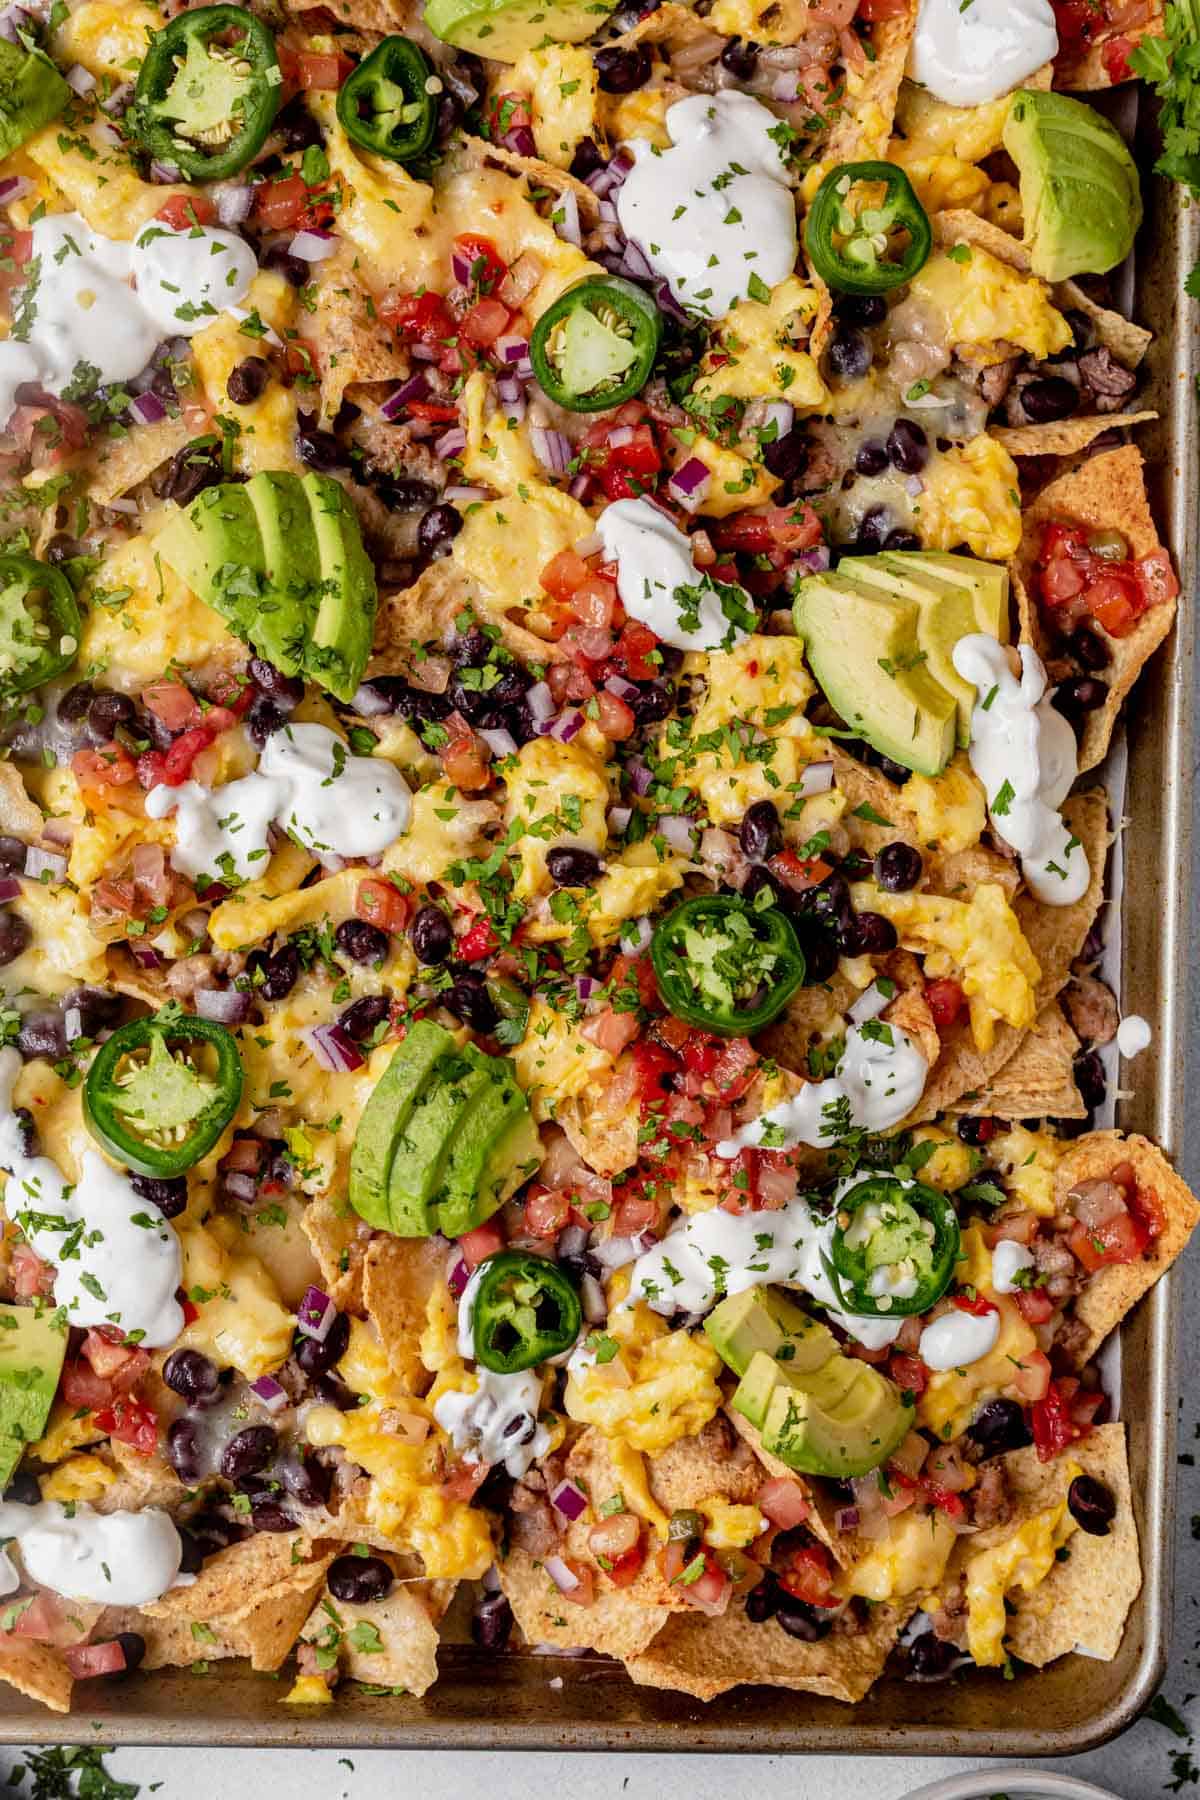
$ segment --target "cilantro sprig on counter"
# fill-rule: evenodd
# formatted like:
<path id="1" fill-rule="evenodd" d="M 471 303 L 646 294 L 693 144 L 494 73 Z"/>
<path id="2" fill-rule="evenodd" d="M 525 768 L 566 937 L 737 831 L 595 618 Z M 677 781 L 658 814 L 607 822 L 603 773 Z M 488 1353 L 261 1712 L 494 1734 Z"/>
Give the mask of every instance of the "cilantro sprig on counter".
<path id="1" fill-rule="evenodd" d="M 1163 36 L 1145 36 L 1128 55 L 1129 66 L 1150 85 L 1162 103 L 1161 118 L 1163 152 L 1155 166 L 1157 172 L 1185 186 L 1193 197 L 1200 200 L 1200 0 L 1176 0 L 1165 8 Z M 1184 283 L 1189 296 L 1200 299 L 1200 263 Z"/>

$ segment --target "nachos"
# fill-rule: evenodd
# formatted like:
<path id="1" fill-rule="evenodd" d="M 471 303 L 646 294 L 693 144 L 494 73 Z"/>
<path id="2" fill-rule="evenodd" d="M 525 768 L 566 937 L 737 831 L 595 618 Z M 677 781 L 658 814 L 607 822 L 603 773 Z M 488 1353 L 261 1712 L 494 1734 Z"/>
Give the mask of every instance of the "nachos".
<path id="1" fill-rule="evenodd" d="M 237 1658 L 285 1678 L 263 1705 L 331 1706 L 345 1683 L 387 1696 L 429 1689 L 454 1595 L 482 1652 L 589 1651 L 704 1702 L 747 1682 L 860 1700 L 886 1669 L 918 1681 L 1116 1651 L 1140 1582 L 1135 1493 L 1098 1351 L 1185 1245 L 1200 1208 L 1155 1145 L 1107 1128 L 1105 1075 L 1149 1038 L 1100 977 L 1121 766 L 1105 760 L 1141 668 L 1172 628 L 1179 586 L 1133 442 L 1148 333 L 1116 308 L 1111 281 L 1141 222 L 1140 176 L 1121 135 L 1077 93 L 1123 80 L 1163 23 L 1148 0 L 828 0 L 554 0 L 339 0 L 320 8 L 31 0 L 0 23 L 0 1168 L 0 1681 L 65 1712 L 75 1683 Z"/>

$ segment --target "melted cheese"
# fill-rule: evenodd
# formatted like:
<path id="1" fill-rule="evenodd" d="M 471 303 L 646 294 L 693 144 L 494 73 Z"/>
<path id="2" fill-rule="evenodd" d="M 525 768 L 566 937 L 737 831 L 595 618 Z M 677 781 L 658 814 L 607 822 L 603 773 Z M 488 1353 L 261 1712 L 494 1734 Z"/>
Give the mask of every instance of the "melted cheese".
<path id="1" fill-rule="evenodd" d="M 958 752 L 948 766 L 934 777 L 915 772 L 904 784 L 903 802 L 913 813 L 922 844 L 948 855 L 979 843 L 986 824 L 986 801 L 981 784 L 971 771 L 964 753 Z"/>
<path id="2" fill-rule="evenodd" d="M 259 398 L 248 405 L 237 405 L 228 398 L 228 381 L 233 370 L 247 357 L 259 352 L 259 340 L 243 331 L 244 321 L 227 311 L 193 338 L 193 354 L 209 405 L 214 411 L 235 419 L 241 429 L 233 444 L 234 469 L 250 475 L 260 470 L 285 470 L 302 474 L 306 466 L 295 457 L 295 442 L 299 390 L 271 380 Z M 241 310 L 258 313 L 263 322 L 284 339 L 292 325 L 296 310 L 295 291 L 280 274 L 265 272 L 255 277 Z"/>
<path id="3" fill-rule="evenodd" d="M 919 534 L 924 548 L 941 550 L 960 549 L 965 544 L 974 557 L 1001 562 L 1015 554 L 1020 544 L 1022 530 L 1018 474 L 1014 460 L 1001 443 L 985 434 L 932 456 L 923 475 L 924 490 L 912 506 L 913 527 Z"/>
<path id="4" fill-rule="evenodd" d="M 107 77 L 112 84 L 119 85 L 135 78 L 152 34 L 162 28 L 162 18 L 152 7 L 136 3 L 118 6 L 106 0 L 87 0 L 75 10 L 67 14 L 53 35 L 52 55 L 64 69 L 77 62 L 99 79 Z"/>
<path id="5" fill-rule="evenodd" d="M 980 246 L 964 244 L 932 255 L 910 284 L 908 299 L 896 313 L 923 319 L 926 339 L 955 347 L 959 355 L 981 364 L 1001 361 L 1016 346 L 1040 360 L 1072 342 L 1071 326 L 1051 303 L 1049 287 L 1038 278 L 1009 267 Z"/>
<path id="6" fill-rule="evenodd" d="M 606 811 L 610 794 L 604 761 L 576 741 L 564 744 L 549 736 L 528 741 L 522 748 L 506 776 L 505 822 L 510 831 L 520 830 L 510 856 L 520 865 L 514 888 L 514 899 L 526 900 L 553 887 L 545 864 L 548 851 L 557 844 L 573 844 L 602 853 L 607 842 Z"/>
<path id="7" fill-rule="evenodd" d="M 613 1056 L 581 1036 L 580 1030 L 562 1014 L 552 1010 L 540 997 L 534 997 L 524 1038 L 511 1052 L 519 1084 L 525 1091 L 535 1118 L 540 1122 L 552 1118 L 558 1101 L 585 1093 L 613 1067 Z"/>
<path id="8" fill-rule="evenodd" d="M 983 1357 L 962 1368 L 931 1372 L 927 1388 L 916 1403 L 918 1424 L 948 1442 L 966 1429 L 981 1402 L 1011 1390 L 1023 1360 L 1039 1351 L 1038 1339 L 1010 1296 L 997 1293 L 993 1287 L 991 1257 L 979 1226 L 971 1226 L 963 1232 L 960 1256 L 954 1278 L 961 1286 L 971 1286 L 996 1307 L 1000 1315 L 999 1335 L 992 1349 Z"/>
<path id="9" fill-rule="evenodd" d="M 296 1320 L 281 1304 L 273 1278 L 259 1259 L 239 1249 L 239 1229 L 233 1218 L 217 1217 L 206 1227 L 184 1218 L 175 1226 L 183 1254 L 183 1288 L 198 1310 L 198 1317 L 184 1328 L 177 1344 L 201 1350 L 221 1367 L 232 1366 L 252 1380 L 279 1366 L 290 1352 Z"/>
<path id="10" fill-rule="evenodd" d="M 1029 1519 L 1007 1541 L 967 1559 L 963 1576 L 968 1613 L 968 1651 L 978 1666 L 1000 1666 L 1005 1661 L 1004 1640 L 1006 1625 L 1005 1594 L 1017 1588 L 1030 1593 L 1044 1580 L 1054 1566 L 1057 1552 L 1078 1527 L 1064 1500 Z M 1063 1474 L 1067 1481 L 1079 1472 L 1078 1464 L 1070 1464 Z"/>
<path id="11" fill-rule="evenodd" d="M 148 683 L 161 677 L 169 661 L 192 668 L 213 660 L 232 667 L 245 659 L 245 648 L 228 631 L 219 614 L 196 597 L 154 551 L 152 529 L 114 550 L 102 563 L 90 586 L 91 598 L 82 633 L 80 666 L 94 665 L 104 672 L 107 684 L 128 692 L 139 692 Z M 109 604 L 103 604 L 96 598 L 102 592 Z"/>
<path id="12" fill-rule="evenodd" d="M 958 1538 L 944 1514 L 915 1505 L 888 1521 L 889 1535 L 872 1544 L 871 1548 L 842 1575 L 837 1584 L 839 1593 L 847 1597 L 856 1595 L 876 1603 L 933 1590 L 942 1579 L 950 1553 Z"/>
<path id="13" fill-rule="evenodd" d="M 127 154 L 108 145 L 101 134 L 108 123 L 101 114 L 66 133 L 57 120 L 27 141 L 23 153 L 40 169 L 63 203 L 49 206 L 51 211 L 76 210 L 93 230 L 117 241 L 130 242 L 173 194 L 195 196 L 197 189 L 184 185 L 158 185 L 142 181 Z"/>
<path id="14" fill-rule="evenodd" d="M 539 576 L 554 555 L 593 534 L 592 515 L 568 494 L 531 479 L 470 511 L 454 543 L 450 560 L 475 591 L 484 617 L 498 618 L 510 612 L 538 611 L 546 603 Z M 494 471 L 490 483 L 497 485 Z"/>
<path id="15" fill-rule="evenodd" d="M 496 820 L 497 808 L 492 800 L 472 800 L 446 781 L 435 781 L 415 792 L 408 830 L 383 854 L 382 867 L 387 872 L 400 874 L 412 882 L 424 883 L 441 879 L 453 861 L 487 854 L 488 844 L 482 832 Z"/>
<path id="16" fill-rule="evenodd" d="M 524 93 L 529 95 L 532 129 L 539 156 L 550 165 L 567 170 L 580 140 L 594 133 L 598 75 L 592 53 L 585 47 L 567 44 L 552 44 L 525 53 L 513 67 L 502 71 L 501 85 L 503 93 Z"/>

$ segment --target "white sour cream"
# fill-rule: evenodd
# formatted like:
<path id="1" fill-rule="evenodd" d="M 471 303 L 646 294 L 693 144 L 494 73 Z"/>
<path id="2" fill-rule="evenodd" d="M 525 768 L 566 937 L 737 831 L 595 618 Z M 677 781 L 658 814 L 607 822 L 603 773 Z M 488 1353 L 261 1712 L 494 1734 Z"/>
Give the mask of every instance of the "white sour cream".
<path id="1" fill-rule="evenodd" d="M 940 1317 L 922 1331 L 919 1346 L 920 1357 L 931 1370 L 944 1371 L 965 1367 L 981 1359 L 993 1349 L 999 1337 L 1001 1315 L 994 1308 L 984 1315 L 976 1315 L 956 1308 Z"/>
<path id="2" fill-rule="evenodd" d="M 1018 1291 L 1022 1284 L 1017 1279 L 1023 1271 L 1034 1266 L 1035 1259 L 1028 1247 L 1013 1240 L 1002 1239 L 996 1245 L 992 1253 L 992 1267 L 991 1286 L 998 1293 L 1009 1294 Z"/>
<path id="3" fill-rule="evenodd" d="M 805 1145 L 819 1149 L 835 1141 L 835 1117 L 829 1110 L 848 1100 L 851 1125 L 874 1131 L 885 1131 L 905 1117 L 921 1097 L 928 1075 L 928 1063 L 910 1037 L 898 1026 L 865 1021 L 865 1027 L 856 1025 L 847 1030 L 843 1055 L 835 1076 L 819 1082 L 808 1082 L 795 1094 L 716 1145 L 717 1156 L 731 1160 L 741 1149 L 756 1146 L 785 1150 Z"/>
<path id="4" fill-rule="evenodd" d="M 502 1461 L 509 1476 L 519 1480 L 534 1462 L 547 1454 L 553 1444 L 549 1428 L 537 1422 L 543 1383 L 535 1370 L 506 1375 L 478 1367 L 476 1391 L 446 1390 L 434 1404 L 434 1418 L 450 1437 L 455 1449 L 491 1467 Z"/>
<path id="5" fill-rule="evenodd" d="M 988 634 L 975 633 L 961 638 L 952 653 L 955 670 L 976 688 L 977 697 L 971 718 L 970 765 L 985 789 L 992 829 L 1019 854 L 1026 884 L 1038 900 L 1049 905 L 1071 905 L 1086 893 L 1090 877 L 1087 854 L 1057 812 L 1077 774 L 1077 749 L 1071 725 L 1046 699 L 1047 673 L 1037 653 L 1029 644 L 1020 647 L 1022 670 L 1020 681 L 1013 675 L 1005 647 Z"/>
<path id="6" fill-rule="evenodd" d="M 1152 1030 L 1147 1021 L 1139 1015 L 1133 1014 L 1124 1017 L 1119 1024 L 1116 1036 L 1117 1047 L 1121 1057 L 1128 1060 L 1136 1056 L 1148 1048 L 1152 1040 Z"/>
<path id="7" fill-rule="evenodd" d="M 894 1341 L 904 1321 L 841 1313 L 836 1308 L 835 1296 L 821 1260 L 828 1253 L 836 1222 L 835 1215 L 822 1222 L 799 1195 L 780 1210 L 734 1215 L 716 1209 L 681 1220 L 667 1237 L 637 1258 L 632 1270 L 630 1300 L 644 1299 L 655 1312 L 707 1313 L 720 1295 L 739 1293 L 761 1282 L 798 1285 L 826 1307 L 829 1318 L 869 1348 L 882 1348 Z"/>
<path id="8" fill-rule="evenodd" d="M 792 273 L 797 256 L 796 209 L 781 149 L 771 134 L 780 123 L 760 101 L 739 92 L 689 96 L 670 107 L 664 119 L 673 147 L 662 152 L 640 138 L 629 145 L 637 161 L 616 196 L 618 219 L 626 236 L 635 241 L 681 305 L 710 317 L 721 317 L 749 293 L 753 275 L 770 289 Z"/>
<path id="9" fill-rule="evenodd" d="M 740 586 L 717 586 L 694 563 L 689 540 L 659 508 L 645 498 L 620 500 L 607 506 L 596 523 L 606 561 L 616 561 L 618 590 L 626 612 L 653 631 L 660 640 L 680 650 L 708 650 L 731 647 L 748 635 L 743 618 L 752 619 L 752 602 Z"/>
<path id="10" fill-rule="evenodd" d="M 379 855 L 407 829 L 411 815 L 411 793 L 399 771 L 381 758 L 355 756 L 335 733 L 320 724 L 300 723 L 286 727 L 269 737 L 256 772 L 211 791 L 192 781 L 174 788 L 159 784 L 145 798 L 146 813 L 157 820 L 175 814 L 176 841 L 170 856 L 173 868 L 193 878 L 199 875 L 218 876 L 230 869 L 242 880 L 263 874 L 269 853 L 267 832 L 272 823 L 290 832 L 323 861 Z"/>
<path id="11" fill-rule="evenodd" d="M 159 224 L 146 229 L 135 245 L 110 239 L 92 230 L 76 212 L 44 216 L 33 224 L 29 279 L 17 295 L 17 327 L 23 336 L 0 342 L 0 427 L 7 423 L 15 404 L 16 388 L 25 382 L 36 382 L 56 396 L 86 367 L 99 372 L 92 379 L 102 386 L 126 382 L 145 368 L 163 338 L 194 333 L 223 310 L 244 298 L 258 266 L 251 248 L 232 233 L 204 228 L 175 234 Z"/>
<path id="12" fill-rule="evenodd" d="M 957 106 L 982 105 L 1009 92 L 1057 54 L 1059 39 L 1051 0 L 921 0 L 906 73 L 941 100 Z"/>
<path id="13" fill-rule="evenodd" d="M 143 1606 L 160 1598 L 174 1583 L 182 1558 L 182 1543 L 169 1514 L 156 1508 L 98 1514 L 86 1502 L 73 1503 L 70 1510 L 58 1502 L 44 1502 L 31 1506 L 0 1502 L 0 1538 L 15 1540 L 27 1578 L 70 1599 L 122 1606 Z M 12 1593 L 20 1583 L 11 1559 L 5 1552 L 0 1567 L 0 1592 Z"/>
<path id="14" fill-rule="evenodd" d="M 175 1296 L 183 1275 L 180 1245 L 173 1230 L 152 1205 L 137 1194 L 127 1177 L 111 1167 L 95 1150 L 83 1152 L 79 1181 L 73 1188 L 50 1158 L 25 1155 L 20 1124 L 13 1110 L 11 1093 L 22 1062 L 15 1048 L 0 1050 L 0 1165 L 10 1173 L 3 1200 L 8 1217 L 21 1224 L 34 1251 L 56 1267 L 54 1298 L 73 1326 L 116 1324 L 126 1333 L 141 1332 L 141 1342 L 149 1348 L 172 1344 L 184 1327 L 183 1312 Z"/>

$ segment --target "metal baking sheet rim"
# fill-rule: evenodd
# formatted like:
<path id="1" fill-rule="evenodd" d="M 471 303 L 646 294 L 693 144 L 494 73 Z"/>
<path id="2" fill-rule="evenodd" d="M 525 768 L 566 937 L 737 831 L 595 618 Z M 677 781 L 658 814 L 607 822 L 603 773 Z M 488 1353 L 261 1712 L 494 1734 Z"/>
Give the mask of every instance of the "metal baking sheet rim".
<path id="1" fill-rule="evenodd" d="M 60 1717 L 6 1689 L 0 1692 L 0 1742 L 252 1747 L 807 1753 L 836 1753 L 1027 1757 L 1063 1755 L 1095 1747 L 1126 1728 L 1152 1698 L 1165 1667 L 1170 1636 L 1174 1493 L 1176 1277 L 1159 1283 L 1124 1328 L 1124 1395 L 1145 1579 L 1117 1659 L 1108 1665 L 1077 1655 L 1009 1682 L 987 1675 L 933 1687 L 884 1681 L 857 1707 L 778 1689 L 745 1688 L 706 1706 L 680 1695 L 632 1685 L 615 1665 L 594 1658 L 508 1657 L 484 1667 L 470 1645 L 446 1645 L 439 1684 L 422 1700 L 343 1694 L 328 1712 L 294 1711 L 283 1704 L 284 1680 L 218 1664 L 205 1673 L 161 1671 L 122 1685 L 81 1687 L 78 1711 Z M 1145 876 L 1124 899 L 1122 983 L 1125 1009 L 1143 1012 L 1155 1025 L 1154 1045 L 1138 1065 L 1138 1092 L 1121 1102 L 1120 1123 L 1157 1138 L 1171 1154 L 1182 1148 L 1190 895 L 1180 872 L 1190 869 L 1193 656 L 1188 605 L 1200 575 L 1200 485 L 1193 408 L 1200 349 L 1200 309 L 1180 307 L 1184 276 L 1200 256 L 1200 211 L 1157 182 L 1139 253 L 1138 316 L 1153 327 L 1151 399 L 1162 415 L 1142 442 L 1160 521 L 1180 567 L 1184 598 L 1180 625 L 1148 673 L 1130 728 L 1125 850 Z M 1149 169 L 1154 146 L 1148 137 L 1138 159 Z"/>

